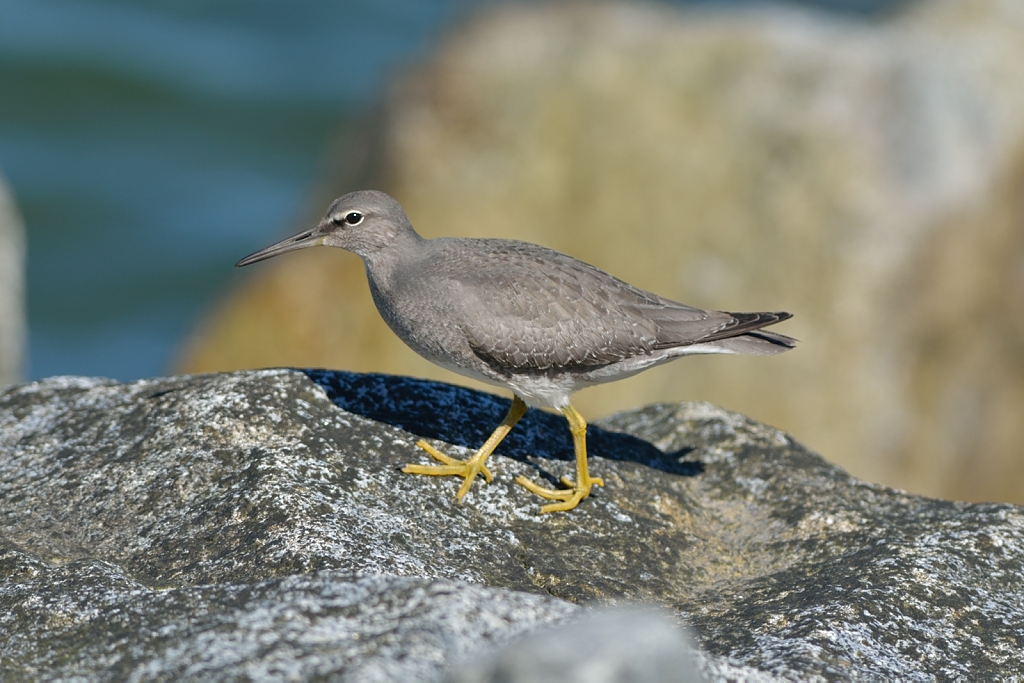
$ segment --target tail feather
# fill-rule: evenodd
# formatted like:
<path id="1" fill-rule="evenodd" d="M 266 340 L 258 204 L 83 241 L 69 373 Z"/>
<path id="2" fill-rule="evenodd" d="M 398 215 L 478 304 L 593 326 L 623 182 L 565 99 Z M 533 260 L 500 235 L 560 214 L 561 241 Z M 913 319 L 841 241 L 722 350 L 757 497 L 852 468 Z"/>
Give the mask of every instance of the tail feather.
<path id="1" fill-rule="evenodd" d="M 785 312 L 772 312 L 740 313 L 726 312 L 734 321 L 700 341 L 705 342 L 734 337 L 749 333 L 791 318 L 792 314 Z"/>
<path id="2" fill-rule="evenodd" d="M 721 349 L 725 352 L 748 355 L 773 355 L 787 351 L 795 347 L 797 339 L 780 334 L 758 330 L 743 334 L 714 341 L 712 345 Z"/>
<path id="3" fill-rule="evenodd" d="M 748 355 L 772 355 L 784 352 L 795 347 L 797 340 L 782 334 L 765 331 L 761 328 L 792 318 L 792 314 L 785 312 L 759 312 L 755 313 L 728 313 L 736 322 L 699 341 L 702 344 L 709 343 L 725 352 Z"/>
<path id="4" fill-rule="evenodd" d="M 785 312 L 763 312 L 747 313 L 715 312 L 718 317 L 727 317 L 725 324 L 721 324 L 711 331 L 701 336 L 690 336 L 680 335 L 673 339 L 667 339 L 655 345 L 654 349 L 682 349 L 689 346 L 716 349 L 720 352 L 753 355 L 769 355 L 783 352 L 796 346 L 797 340 L 777 333 L 763 331 L 762 328 L 791 318 L 792 314 Z"/>

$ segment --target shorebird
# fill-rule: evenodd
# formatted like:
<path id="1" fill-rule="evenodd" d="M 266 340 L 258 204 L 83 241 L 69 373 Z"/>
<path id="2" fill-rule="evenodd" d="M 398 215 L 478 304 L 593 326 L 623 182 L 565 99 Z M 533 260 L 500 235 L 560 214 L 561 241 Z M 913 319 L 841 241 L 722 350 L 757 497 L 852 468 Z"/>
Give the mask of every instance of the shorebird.
<path id="1" fill-rule="evenodd" d="M 362 257 L 374 302 L 383 319 L 406 344 L 429 361 L 459 374 L 511 390 L 514 399 L 506 417 L 474 455 L 464 461 L 444 454 L 422 440 L 417 444 L 441 465 L 406 464 L 403 473 L 463 477 L 456 499 L 460 503 L 478 475 L 493 480 L 485 461 L 530 406 L 552 408 L 565 415 L 575 444 L 576 480 L 562 478 L 563 489 L 546 488 L 520 475 L 515 481 L 538 496 L 556 502 L 542 506 L 541 513 L 572 510 L 603 480 L 588 473 L 585 420 L 570 404 L 571 395 L 580 389 L 628 377 L 679 357 L 694 354 L 772 355 L 794 348 L 796 339 L 762 329 L 792 316 L 785 312 L 734 313 L 702 310 L 644 291 L 571 256 L 535 244 L 505 239 L 463 238 L 424 239 L 416 233 L 399 202 L 379 191 L 356 191 L 336 199 L 317 226 L 242 258 L 236 265 L 243 266 L 294 250 L 320 245 L 343 248 Z"/>

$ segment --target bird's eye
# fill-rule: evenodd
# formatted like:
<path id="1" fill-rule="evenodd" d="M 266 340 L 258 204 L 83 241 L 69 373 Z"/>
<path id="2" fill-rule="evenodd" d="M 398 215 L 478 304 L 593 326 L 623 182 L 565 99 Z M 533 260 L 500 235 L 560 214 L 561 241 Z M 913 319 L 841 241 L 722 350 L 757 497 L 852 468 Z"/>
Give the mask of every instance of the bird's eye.
<path id="1" fill-rule="evenodd" d="M 352 226 L 357 225 L 363 220 L 363 214 L 356 212 L 351 212 L 346 215 L 344 220 L 347 224 Z"/>

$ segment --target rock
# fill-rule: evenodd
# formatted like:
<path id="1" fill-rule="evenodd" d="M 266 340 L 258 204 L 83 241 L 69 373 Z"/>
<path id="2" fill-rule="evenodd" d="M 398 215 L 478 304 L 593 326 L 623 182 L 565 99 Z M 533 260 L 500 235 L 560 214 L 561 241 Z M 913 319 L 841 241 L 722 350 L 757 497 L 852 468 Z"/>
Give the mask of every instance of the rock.
<path id="1" fill-rule="evenodd" d="M 696 656 L 689 641 L 678 627 L 664 616 L 642 610 L 600 610 L 586 614 L 574 622 L 539 631 L 489 657 L 464 665 L 447 677 L 448 683 L 612 683 L 629 681 L 640 683 L 698 683 L 704 680 L 697 667 Z"/>
<path id="2" fill-rule="evenodd" d="M 24 275 L 25 243 L 24 228 L 15 206 L 13 198 L 2 176 L 0 176 L 0 389 L 20 380 L 23 374 L 26 330 L 24 316 Z"/>
<path id="3" fill-rule="evenodd" d="M 336 183 L 337 193 L 372 184 L 397 196 L 424 235 L 506 236 L 536 241 L 585 259 L 643 288 L 701 307 L 731 310 L 790 310 L 797 315 L 782 331 L 804 340 L 799 350 L 776 359 L 692 358 L 580 395 L 579 408 L 588 416 L 661 400 L 706 399 L 788 429 L 860 477 L 939 497 L 1024 502 L 1024 420 L 1024 280 L 1021 269 L 1024 171 L 1024 17 L 1013 0 L 933 0 L 911 4 L 885 21 L 859 22 L 791 8 L 688 10 L 637 3 L 512 4 L 486 12 L 448 40 L 431 61 L 396 85 L 369 140 L 338 158 L 347 175 Z M 405 349 L 373 311 L 358 258 L 338 253 L 309 253 L 274 261 L 211 317 L 185 354 L 189 372 L 290 363 L 452 379 Z"/>
<path id="4" fill-rule="evenodd" d="M 562 417 L 530 410 L 492 459 L 493 484 L 475 486 L 460 507 L 452 479 L 402 475 L 398 468 L 426 457 L 413 443 L 424 436 L 456 455 L 478 445 L 507 409 L 508 401 L 465 389 L 399 377 L 320 371 L 269 370 L 162 378 L 123 384 L 100 379 L 56 378 L 12 388 L 0 396 L 0 535 L 6 543 L 0 598 L 3 632 L 19 635 L 0 642 L 0 662 L 30 677 L 33 671 L 148 671 L 178 652 L 202 653 L 208 640 L 217 643 L 217 660 L 189 659 L 202 672 L 296 671 L 341 676 L 348 671 L 385 671 L 390 653 L 410 652 L 409 672 L 435 672 L 469 654 L 459 634 L 489 634 L 495 646 L 537 626 L 562 622 L 572 610 L 559 600 L 583 605 L 649 603 L 664 605 L 691 629 L 701 649 L 701 671 L 713 677 L 1003 679 L 1024 676 L 1024 511 L 1011 505 L 971 504 L 926 499 L 854 479 L 775 429 L 705 403 L 661 404 L 611 417 L 589 431 L 593 471 L 607 483 L 570 514 L 538 515 L 539 502 L 511 481 L 518 474 L 551 481 L 571 471 L 572 443 Z M 380 657 L 332 634 L 379 634 L 361 595 L 371 602 L 395 599 L 397 622 L 412 621 Z M 503 592 L 502 604 L 534 605 L 535 614 L 492 627 L 504 607 L 472 613 L 488 590 Z M 420 640 L 430 620 L 454 612 L 473 622 L 428 643 Z M 265 633 L 272 647 L 250 663 L 249 636 Z M 409 595 L 420 589 L 436 597 L 419 612 Z M 310 632 L 292 633 L 293 616 Z"/>
<path id="5" fill-rule="evenodd" d="M 569 615 L 577 608 L 556 599 L 454 582 L 388 576 L 354 577 L 342 572 L 324 571 L 246 584 L 223 584 L 161 590 L 151 590 L 105 562 L 81 561 L 57 567 L 8 547 L 0 555 L 4 576 L 0 597 L 5 609 L 0 621 L 9 637 L 0 650 L 4 657 L 0 672 L 27 680 L 238 680 L 308 680 L 326 676 L 345 681 L 436 681 L 446 662 L 506 641 L 524 631 Z"/>

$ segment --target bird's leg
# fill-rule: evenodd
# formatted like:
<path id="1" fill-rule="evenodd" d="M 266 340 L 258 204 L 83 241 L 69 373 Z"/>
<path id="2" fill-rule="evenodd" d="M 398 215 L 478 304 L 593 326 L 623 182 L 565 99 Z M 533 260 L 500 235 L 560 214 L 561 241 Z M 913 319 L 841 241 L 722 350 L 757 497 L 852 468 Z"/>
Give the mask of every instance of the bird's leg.
<path id="1" fill-rule="evenodd" d="M 577 506 L 581 500 L 589 496 L 592 485 L 604 486 L 603 479 L 589 476 L 586 447 L 586 421 L 571 405 L 567 405 L 562 411 L 568 421 L 574 442 L 576 465 L 576 483 L 563 476 L 560 481 L 569 489 L 548 489 L 535 484 L 521 474 L 515 481 L 535 494 L 547 499 L 562 501 L 562 502 L 542 506 L 541 513 L 571 510 Z"/>
<path id="2" fill-rule="evenodd" d="M 487 459 L 514 426 L 527 411 L 527 405 L 516 395 L 507 414 L 502 422 L 469 460 L 461 460 L 445 455 L 421 439 L 416 444 L 436 460 L 440 461 L 444 465 L 423 465 L 407 464 L 401 471 L 405 473 L 441 476 L 463 476 L 464 480 L 456 496 L 459 503 L 469 490 L 476 476 L 482 473 L 487 483 L 491 482 L 493 477 L 485 465 Z"/>

